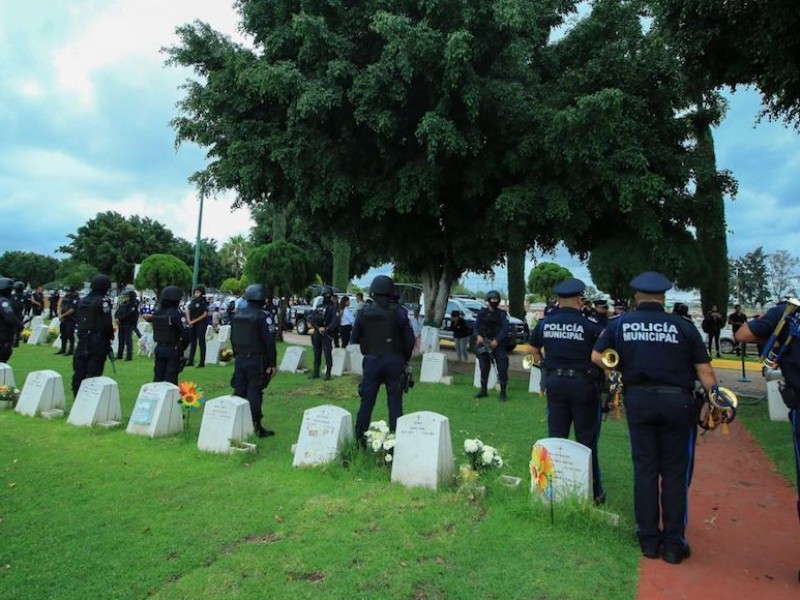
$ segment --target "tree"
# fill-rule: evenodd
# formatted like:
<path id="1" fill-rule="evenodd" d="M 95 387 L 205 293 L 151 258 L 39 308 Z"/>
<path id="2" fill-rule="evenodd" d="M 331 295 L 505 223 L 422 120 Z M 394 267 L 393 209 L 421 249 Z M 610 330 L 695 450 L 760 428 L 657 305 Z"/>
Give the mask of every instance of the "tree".
<path id="1" fill-rule="evenodd" d="M 770 298 L 768 287 L 766 257 L 762 246 L 757 249 L 731 261 L 730 270 L 732 279 L 730 288 L 734 290 L 736 303 L 743 303 L 753 305 L 766 303 Z"/>
<path id="2" fill-rule="evenodd" d="M 222 264 L 234 278 L 239 278 L 243 274 L 250 245 L 246 238 L 240 234 L 232 237 L 223 244 L 219 252 Z"/>
<path id="3" fill-rule="evenodd" d="M 793 257 L 787 250 L 779 250 L 767 256 L 768 277 L 769 289 L 773 300 L 780 300 L 784 295 L 788 293 L 796 295 L 796 289 L 794 283 L 800 276 L 798 269 L 800 266 L 800 259 Z"/>
<path id="4" fill-rule="evenodd" d="M 213 239 L 206 238 L 202 238 L 200 242 L 200 252 L 199 277 L 198 282 L 206 282 L 206 284 L 216 287 L 230 274 L 229 270 L 223 265 L 221 257 L 216 247 L 217 241 Z M 191 268 L 193 268 L 194 262 L 195 245 L 181 238 L 176 238 L 174 254 L 186 263 Z"/>
<path id="5" fill-rule="evenodd" d="M 81 290 L 86 282 L 90 282 L 92 277 L 99 273 L 98 269 L 91 265 L 70 259 L 64 259 L 60 264 L 55 276 L 60 285 L 65 286 L 73 286 Z"/>
<path id="6" fill-rule="evenodd" d="M 58 259 L 32 252 L 14 251 L 5 251 L 0 258 L 0 275 L 36 286 L 53 281 L 60 262 Z"/>
<path id="7" fill-rule="evenodd" d="M 180 287 L 186 293 L 192 281 L 192 271 L 184 261 L 172 255 L 166 254 L 152 254 L 142 262 L 135 281 L 137 289 L 153 289 L 159 298 L 161 291 L 164 287 L 172 285 Z"/>
<path id="8" fill-rule="evenodd" d="M 270 244 L 260 246 L 251 250 L 248 256 L 245 272 L 249 281 L 255 283 L 262 283 L 275 295 L 280 296 L 300 292 L 314 281 L 314 271 L 313 266 L 307 254 L 297 246 L 285 241 L 278 241 Z"/>
<path id="9" fill-rule="evenodd" d="M 247 287 L 246 278 L 245 276 L 239 279 L 235 278 L 228 278 L 223 281 L 220 286 L 220 292 L 237 295 L 241 294 Z"/>
<path id="10" fill-rule="evenodd" d="M 545 299 L 551 298 L 554 294 L 553 289 L 555 285 L 564 280 L 572 277 L 572 273 L 567 269 L 555 263 L 549 262 L 539 262 L 531 271 L 528 277 L 527 288 L 530 293 L 537 295 Z"/>

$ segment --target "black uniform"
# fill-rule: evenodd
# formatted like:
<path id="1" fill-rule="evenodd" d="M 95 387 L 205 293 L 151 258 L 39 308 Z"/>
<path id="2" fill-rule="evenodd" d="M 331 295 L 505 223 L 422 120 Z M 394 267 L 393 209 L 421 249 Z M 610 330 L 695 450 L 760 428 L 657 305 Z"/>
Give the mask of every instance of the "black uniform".
<path id="1" fill-rule="evenodd" d="M 129 361 L 132 360 L 133 348 L 133 332 L 138 321 L 139 315 L 138 309 L 135 301 L 128 295 L 124 295 L 116 311 L 115 316 L 119 324 L 119 328 L 118 332 L 119 340 L 117 355 L 118 360 L 123 358 L 123 353 L 125 353 L 125 360 Z"/>
<path id="2" fill-rule="evenodd" d="M 364 434 L 368 429 L 379 389 L 382 384 L 386 385 L 390 431 L 395 430 L 397 420 L 403 413 L 402 401 L 404 392 L 402 382 L 406 363 L 410 360 L 415 342 L 415 337 L 409 321 L 406 309 L 386 296 L 375 296 L 373 302 L 366 304 L 357 312 L 350 340 L 354 344 L 359 344 L 363 355 L 363 374 L 359 389 L 361 402 L 357 417 L 355 429 L 356 439 L 362 444 L 364 440 Z"/>
<path id="3" fill-rule="evenodd" d="M 153 382 L 165 381 L 177 385 L 184 352 L 191 340 L 191 331 L 184 322 L 184 316 L 175 303 L 168 301 L 162 301 L 159 307 L 152 315 L 153 338 L 156 343 L 154 354 L 154 375 Z"/>
<path id="4" fill-rule="evenodd" d="M 77 291 L 66 294 L 61 304 L 59 316 L 60 322 L 61 350 L 57 353 L 61 354 L 72 355 L 74 352 L 74 341 L 77 322 L 77 310 L 79 299 L 79 293 Z"/>
<path id="5" fill-rule="evenodd" d="M 235 368 L 233 380 L 234 394 L 248 400 L 256 433 L 262 437 L 273 434 L 262 426 L 261 421 L 263 417 L 262 407 L 263 399 L 263 391 L 268 385 L 270 378 L 267 369 L 275 369 L 277 356 L 275 337 L 267 320 L 268 314 L 263 310 L 261 301 L 248 301 L 247 306 L 237 312 L 231 321 L 231 340 L 235 357 Z"/>
<path id="6" fill-rule="evenodd" d="M 51 319 L 55 318 L 58 314 L 58 305 L 60 298 L 60 294 L 57 290 L 52 292 L 49 298 L 49 318 Z"/>
<path id="7" fill-rule="evenodd" d="M 16 316 L 20 323 L 24 323 L 24 312 L 27 294 L 22 290 L 15 290 L 10 297 L 11 306 Z M 20 337 L 22 329 L 14 334 L 13 347 L 18 347 L 20 342 Z"/>
<path id="8" fill-rule="evenodd" d="M 201 295 L 192 299 L 188 306 L 189 317 L 191 322 L 200 317 L 205 313 L 205 316 L 197 322 L 191 325 L 192 337 L 189 359 L 189 365 L 193 365 L 197 348 L 199 345 L 200 354 L 198 366 L 204 368 L 206 357 L 206 334 L 208 326 L 208 312 L 209 304 L 205 296 Z"/>
<path id="9" fill-rule="evenodd" d="M 326 364 L 326 372 L 325 379 L 330 379 L 330 375 L 332 367 L 332 358 L 333 336 L 338 326 L 339 320 L 337 307 L 330 297 L 323 297 L 323 301 L 320 307 L 315 310 L 310 320 L 314 327 L 314 331 L 311 336 L 314 353 L 314 358 L 312 378 L 319 377 L 322 357 L 324 352 Z M 325 332 L 321 333 L 319 328 L 325 328 Z"/>
<path id="10" fill-rule="evenodd" d="M 482 393 L 485 389 L 488 382 L 492 359 L 496 365 L 498 381 L 504 394 L 508 379 L 508 368 L 509 362 L 505 347 L 509 332 L 509 322 L 505 311 L 498 309 L 492 309 L 485 307 L 478 312 L 474 327 L 474 333 L 484 338 L 487 348 L 491 341 L 497 341 L 497 346 L 489 352 L 479 353 L 478 358 L 480 369 L 480 380 Z"/>
<path id="11" fill-rule="evenodd" d="M 42 292 L 37 290 L 31 294 L 31 300 L 32 314 L 35 316 L 39 316 L 43 314 L 44 304 L 44 296 Z"/>
<path id="12" fill-rule="evenodd" d="M 594 500 L 599 502 L 604 499 L 598 455 L 598 444 L 601 425 L 600 380 L 601 374 L 591 361 L 592 348 L 604 328 L 595 321 L 585 316 L 578 309 L 565 307 L 558 310 L 538 322 L 530 337 L 530 345 L 538 349 L 544 349 L 544 360 L 542 366 L 544 370 L 547 407 L 548 430 L 551 437 L 568 438 L 571 427 L 574 423 L 575 440 L 592 450 L 593 485 Z"/>
<path id="13" fill-rule="evenodd" d="M 0 295 L 0 362 L 5 363 L 9 360 L 12 354 L 13 350 L 14 341 L 16 337 L 23 329 L 22 323 L 15 311 L 10 298 L 5 295 Z"/>
<path id="14" fill-rule="evenodd" d="M 77 331 L 78 343 L 73 358 L 73 369 L 72 388 L 73 392 L 76 396 L 84 379 L 103 375 L 105 361 L 109 354 L 114 334 L 112 318 L 112 302 L 105 294 L 93 290 L 85 297 L 79 300 L 77 310 Z"/>
<path id="15" fill-rule="evenodd" d="M 625 402 L 634 468 L 634 506 L 640 542 L 646 555 L 657 556 L 659 543 L 663 541 L 665 558 L 668 552 L 678 553 L 688 546 L 685 539 L 688 487 L 691 480 L 696 433 L 697 409 L 692 393 L 695 387 L 696 364 L 711 362 L 703 341 L 694 324 L 677 314 L 666 313 L 662 304 L 655 302 L 640 302 L 635 311 L 610 320 L 595 346 L 595 351 L 602 353 L 606 348 L 614 348 L 620 355 L 619 367 L 625 387 Z"/>

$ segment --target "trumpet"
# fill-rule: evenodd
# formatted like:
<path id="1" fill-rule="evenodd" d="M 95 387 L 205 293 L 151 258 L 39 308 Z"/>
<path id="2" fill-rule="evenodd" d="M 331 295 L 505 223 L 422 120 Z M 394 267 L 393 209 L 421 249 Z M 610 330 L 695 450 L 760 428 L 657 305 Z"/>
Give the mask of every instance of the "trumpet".
<path id="1" fill-rule="evenodd" d="M 716 391 L 707 395 L 705 403 L 701 409 L 699 420 L 699 426 L 706 431 L 715 430 L 721 425 L 724 436 L 729 434 L 728 425 L 735 419 L 738 405 L 738 399 L 735 393 L 728 388 L 718 387 Z"/>
<path id="2" fill-rule="evenodd" d="M 611 403 L 614 408 L 616 418 L 621 418 L 622 408 L 620 397 L 623 386 L 621 373 L 615 370 L 619 364 L 620 360 L 618 352 L 612 348 L 608 348 L 603 353 L 601 359 L 602 364 L 607 368 L 612 369 L 609 379 L 610 385 L 610 390 L 612 394 L 612 399 Z"/>
<path id="3" fill-rule="evenodd" d="M 540 364 L 536 362 L 532 355 L 528 354 L 523 358 L 522 365 L 523 369 L 529 370 L 533 367 L 540 367 Z"/>
<path id="4" fill-rule="evenodd" d="M 608 368 L 613 370 L 618 366 L 620 358 L 618 352 L 611 348 L 607 348 L 603 353 L 601 359 L 604 366 Z"/>
<path id="5" fill-rule="evenodd" d="M 781 358 L 791 343 L 794 338 L 800 336 L 800 315 L 798 315 L 798 308 L 800 308 L 800 301 L 796 298 L 789 298 L 782 317 L 765 345 L 761 358 L 764 365 L 770 369 L 778 369 Z M 780 339 L 781 334 L 788 323 L 789 327 L 789 334 L 782 342 Z"/>

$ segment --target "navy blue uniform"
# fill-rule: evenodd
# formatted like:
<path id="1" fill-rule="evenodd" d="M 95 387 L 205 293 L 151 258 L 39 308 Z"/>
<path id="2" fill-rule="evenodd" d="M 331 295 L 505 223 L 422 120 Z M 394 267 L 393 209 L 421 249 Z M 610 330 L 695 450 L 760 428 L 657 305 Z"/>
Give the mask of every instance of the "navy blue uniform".
<path id="1" fill-rule="evenodd" d="M 314 327 L 314 331 L 311 336 L 314 353 L 313 370 L 312 377 L 319 377 L 322 357 L 324 353 L 326 364 L 326 379 L 329 379 L 332 367 L 332 358 L 333 336 L 337 329 L 339 321 L 337 306 L 333 301 L 323 302 L 322 306 L 316 309 L 312 318 L 312 323 Z M 319 330 L 322 326 L 326 330 L 323 334 Z"/>
<path id="2" fill-rule="evenodd" d="M 9 297 L 4 296 L 0 296 L 0 362 L 4 363 L 8 362 L 13 351 L 13 347 L 14 341 L 23 328 L 21 320 L 17 315 L 13 305 Z"/>
<path id="3" fill-rule="evenodd" d="M 59 354 L 73 355 L 74 351 L 75 339 L 75 334 L 77 322 L 77 309 L 80 295 L 76 292 L 72 292 L 65 295 L 61 303 L 59 317 L 60 321 L 59 330 L 60 328 L 61 346 Z"/>
<path id="4" fill-rule="evenodd" d="M 24 291 L 15 291 L 10 297 L 11 306 L 18 320 L 24 325 L 24 311 L 26 300 L 26 295 Z M 13 347 L 18 347 L 20 342 L 20 335 L 22 330 L 21 330 L 15 334 L 13 342 Z"/>
<path id="5" fill-rule="evenodd" d="M 397 420 L 403 413 L 402 401 L 403 397 L 402 381 L 406 364 L 410 359 L 414 348 L 415 338 L 405 308 L 383 296 L 376 296 L 373 302 L 366 304 L 357 312 L 350 339 L 351 343 L 360 345 L 363 356 L 363 374 L 359 389 L 361 402 L 356 421 L 355 432 L 359 444 L 364 442 L 364 434 L 368 429 L 379 389 L 382 384 L 386 386 L 390 431 L 395 430 Z"/>
<path id="6" fill-rule="evenodd" d="M 203 367 L 206 359 L 206 334 L 208 326 L 208 310 L 209 304 L 205 296 L 201 296 L 192 299 L 188 306 L 189 317 L 190 321 L 194 321 L 205 314 L 203 318 L 191 325 L 192 333 L 192 338 L 189 359 L 189 366 L 194 363 L 195 354 L 198 346 L 200 350 L 200 356 L 198 366 Z"/>
<path id="7" fill-rule="evenodd" d="M 184 322 L 184 314 L 172 303 L 162 302 L 161 306 L 153 314 L 151 320 L 153 327 L 153 337 L 156 344 L 154 352 L 154 375 L 153 382 L 165 381 L 177 385 L 184 352 L 191 340 L 191 332 Z"/>
<path id="8" fill-rule="evenodd" d="M 688 487 L 691 480 L 696 433 L 697 409 L 692 393 L 695 386 L 696 364 L 711 362 L 703 341 L 694 324 L 678 315 L 666 312 L 659 302 L 640 302 L 636 311 L 611 320 L 593 349 L 601 353 L 608 348 L 614 348 L 620 355 L 619 367 L 625 387 L 625 405 L 630 435 L 634 472 L 634 508 L 642 550 L 656 548 L 661 541 L 664 545 L 664 552 L 677 552 L 687 546 L 685 538 Z"/>
<path id="9" fill-rule="evenodd" d="M 276 368 L 276 342 L 267 319 L 268 315 L 262 308 L 261 303 L 250 301 L 246 307 L 237 311 L 231 322 L 231 341 L 235 356 L 235 370 L 233 379 L 234 395 L 247 399 L 250 405 L 251 415 L 258 434 L 261 429 L 263 391 L 269 383 L 270 377 L 266 370 Z"/>
<path id="10" fill-rule="evenodd" d="M 505 345 L 509 332 L 509 322 L 505 311 L 498 309 L 492 309 L 485 307 L 478 312 L 474 326 L 474 335 L 483 337 L 487 346 L 492 341 L 497 341 L 497 346 L 488 353 L 478 354 L 478 360 L 480 367 L 480 373 L 481 389 L 485 388 L 488 382 L 492 359 L 493 359 L 497 369 L 498 381 L 504 389 L 507 384 L 509 360 L 506 352 Z"/>
<path id="11" fill-rule="evenodd" d="M 119 326 L 118 333 L 119 344 L 118 344 L 117 359 L 122 359 L 124 354 L 127 361 L 132 360 L 133 346 L 132 336 L 139 316 L 138 309 L 135 301 L 128 296 L 125 296 L 123 301 L 119 305 L 115 314 Z"/>
<path id="12" fill-rule="evenodd" d="M 85 297 L 79 300 L 76 314 L 78 343 L 73 356 L 73 370 L 72 387 L 73 393 L 77 395 L 82 381 L 86 378 L 102 376 L 106 359 L 109 353 L 114 334 L 112 318 L 112 307 L 111 300 L 100 292 L 92 291 Z"/>
<path id="13" fill-rule="evenodd" d="M 593 347 L 603 329 L 598 323 L 584 316 L 577 308 L 562 308 L 539 321 L 530 336 L 530 344 L 537 349 L 544 349 L 544 359 L 543 363 L 548 415 L 548 428 L 550 437 L 569 438 L 570 427 L 574 424 L 576 441 L 592 450 L 593 492 L 595 500 L 600 500 L 604 497 L 598 455 L 598 444 L 601 422 L 601 410 L 599 385 L 600 373 L 591 363 L 591 355 Z"/>
<path id="14" fill-rule="evenodd" d="M 800 398 L 800 339 L 793 339 L 780 358 L 779 366 L 784 377 L 787 389 L 781 392 L 790 398 L 793 393 L 795 399 L 787 401 L 787 406 L 795 406 L 790 408 L 789 417 L 792 425 L 793 439 L 796 463 L 796 480 L 800 491 L 800 426 L 797 403 Z M 786 303 L 782 302 L 768 311 L 763 317 L 749 321 L 747 325 L 751 332 L 757 337 L 765 340 L 769 338 L 777 325 L 783 318 Z M 778 342 L 784 345 L 792 333 L 791 328 L 788 323 L 784 327 Z M 800 519 L 800 498 L 797 503 L 798 515 Z M 800 334 L 796 331 L 795 336 Z"/>

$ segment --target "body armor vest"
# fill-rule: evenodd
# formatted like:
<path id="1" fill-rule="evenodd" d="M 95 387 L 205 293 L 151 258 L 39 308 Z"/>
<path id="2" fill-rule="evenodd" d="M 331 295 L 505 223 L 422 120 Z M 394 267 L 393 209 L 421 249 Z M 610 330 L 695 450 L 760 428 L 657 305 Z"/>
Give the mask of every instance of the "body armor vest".
<path id="1" fill-rule="evenodd" d="M 382 356 L 384 355 L 403 354 L 403 341 L 401 337 L 401 331 L 397 323 L 395 314 L 398 305 L 393 303 L 384 308 L 376 303 L 371 303 L 361 309 L 360 318 L 363 328 L 360 346 L 362 354 Z"/>
<path id="2" fill-rule="evenodd" d="M 262 311 L 248 306 L 243 310 L 236 313 L 231 322 L 231 342 L 233 346 L 234 352 L 237 356 L 258 356 L 266 354 L 266 349 L 262 339 L 260 330 Z"/>
<path id="3" fill-rule="evenodd" d="M 79 334 L 95 333 L 99 334 L 103 329 L 103 322 L 101 305 L 104 299 L 102 296 L 90 294 L 78 301 L 76 312 L 77 329 Z"/>
<path id="4" fill-rule="evenodd" d="M 152 317 L 153 335 L 154 341 L 158 344 L 164 344 L 169 346 L 173 346 L 177 344 L 179 340 L 179 333 L 171 317 L 174 309 L 160 309 L 154 313 Z"/>
<path id="5" fill-rule="evenodd" d="M 0 317 L 0 343 L 5 343 L 12 340 L 15 332 L 11 325 L 7 322 L 5 318 Z M 5 313 L 13 313 L 13 307 L 10 299 L 4 297 L 0 297 L 0 312 Z"/>
<path id="6" fill-rule="evenodd" d="M 490 311 L 489 309 L 484 309 L 481 319 L 481 324 L 478 332 L 483 338 L 490 339 L 495 339 L 499 333 L 501 326 L 503 313 L 499 310 Z"/>

